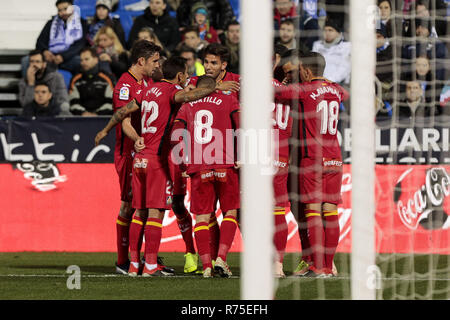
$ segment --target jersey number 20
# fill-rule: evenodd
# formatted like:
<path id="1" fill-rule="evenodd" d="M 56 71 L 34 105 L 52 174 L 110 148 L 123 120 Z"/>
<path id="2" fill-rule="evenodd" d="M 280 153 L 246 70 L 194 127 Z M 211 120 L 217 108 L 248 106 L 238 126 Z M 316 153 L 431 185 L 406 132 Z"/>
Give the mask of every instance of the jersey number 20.
<path id="1" fill-rule="evenodd" d="M 327 134 L 327 131 L 331 135 L 335 135 L 337 131 L 338 118 L 339 108 L 339 103 L 336 101 L 332 101 L 329 103 L 325 100 L 320 102 L 317 106 L 316 112 L 321 112 L 321 123 L 320 134 Z"/>

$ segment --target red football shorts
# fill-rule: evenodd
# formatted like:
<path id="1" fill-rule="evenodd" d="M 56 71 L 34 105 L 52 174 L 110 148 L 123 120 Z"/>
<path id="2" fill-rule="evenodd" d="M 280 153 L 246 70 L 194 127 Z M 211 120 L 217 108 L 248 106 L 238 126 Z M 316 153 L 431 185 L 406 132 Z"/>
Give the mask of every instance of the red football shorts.
<path id="1" fill-rule="evenodd" d="M 172 182 L 173 190 L 173 195 L 186 195 L 186 192 L 187 178 L 183 177 L 179 166 L 173 163 L 170 156 L 168 158 L 170 177 Z"/>
<path id="2" fill-rule="evenodd" d="M 308 158 L 302 158 L 300 165 L 299 185 L 300 193 L 300 202 L 305 203 L 321 203 L 325 202 L 335 204 L 341 203 L 342 166 L 342 161 L 339 159 L 327 159 L 319 160 Z M 329 165 L 326 163 L 333 163 L 338 165 Z"/>
<path id="3" fill-rule="evenodd" d="M 115 155 L 114 160 L 116 171 L 119 177 L 120 193 L 121 201 L 130 202 L 132 201 L 132 173 L 133 159 L 130 154 L 130 156 L 119 155 Z"/>
<path id="4" fill-rule="evenodd" d="M 195 214 L 207 214 L 216 211 L 216 200 L 219 199 L 221 211 L 225 214 L 227 211 L 240 208 L 239 172 L 233 168 L 227 168 L 225 169 L 219 169 L 197 172 L 191 175 L 191 198 L 190 211 Z"/>
<path id="5" fill-rule="evenodd" d="M 138 209 L 144 209 L 148 208 L 157 209 L 170 209 L 172 202 L 172 188 L 167 168 L 161 160 L 159 156 L 153 155 L 140 156 L 136 155 L 133 162 L 133 171 L 132 184 L 133 192 L 132 207 Z"/>
<path id="6" fill-rule="evenodd" d="M 280 158 L 275 165 L 277 171 L 274 176 L 273 181 L 273 188 L 274 192 L 275 206 L 282 207 L 288 207 L 290 203 L 289 204 L 288 187 L 287 185 L 288 183 L 289 165 L 288 160 L 283 160 L 285 159 Z"/>

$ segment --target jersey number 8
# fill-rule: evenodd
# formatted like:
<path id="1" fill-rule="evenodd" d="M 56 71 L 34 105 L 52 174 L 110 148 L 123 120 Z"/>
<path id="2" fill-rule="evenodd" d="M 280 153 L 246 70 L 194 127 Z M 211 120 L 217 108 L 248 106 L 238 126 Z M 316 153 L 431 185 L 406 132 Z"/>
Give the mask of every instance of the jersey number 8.
<path id="1" fill-rule="evenodd" d="M 213 123 L 213 115 L 210 111 L 206 110 L 200 110 L 196 112 L 194 122 L 194 138 L 196 143 L 201 144 L 205 144 L 211 141 L 213 136 L 211 127 Z"/>

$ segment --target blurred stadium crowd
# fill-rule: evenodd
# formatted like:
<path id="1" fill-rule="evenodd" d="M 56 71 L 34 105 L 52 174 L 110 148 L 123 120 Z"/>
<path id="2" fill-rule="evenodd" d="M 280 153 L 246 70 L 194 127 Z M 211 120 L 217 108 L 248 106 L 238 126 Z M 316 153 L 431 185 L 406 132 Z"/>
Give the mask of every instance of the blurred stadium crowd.
<path id="1" fill-rule="evenodd" d="M 163 47 L 165 57 L 180 55 L 187 59 L 191 76 L 204 74 L 202 63 L 202 51 L 211 43 L 220 43 L 230 50 L 230 60 L 227 67 L 230 72 L 239 73 L 240 14 L 239 9 L 239 0 L 89 0 L 57 0 L 55 4 L 55 15 L 47 22 L 36 40 L 36 48 L 21 59 L 22 78 L 19 83 L 19 98 L 23 116 L 37 116 L 72 115 L 91 116 L 112 114 L 112 90 L 118 78 L 130 67 L 129 50 L 136 39 L 148 39 Z M 449 28 L 450 0 L 378 0 L 376 11 L 378 18 L 376 24 L 377 51 L 376 78 L 376 121 L 379 126 L 399 126 L 410 127 L 418 124 L 430 126 L 450 115 L 450 91 L 448 54 L 450 47 Z M 349 37 L 349 0 L 274 0 L 274 12 L 273 19 L 275 34 L 274 43 L 305 52 L 314 51 L 323 54 L 327 64 L 324 77 L 349 89 L 351 76 L 351 43 Z M 351 112 L 349 103 L 341 106 L 341 114 L 347 115 Z M 282 70 L 275 70 L 275 78 L 282 81 L 284 77 Z"/>

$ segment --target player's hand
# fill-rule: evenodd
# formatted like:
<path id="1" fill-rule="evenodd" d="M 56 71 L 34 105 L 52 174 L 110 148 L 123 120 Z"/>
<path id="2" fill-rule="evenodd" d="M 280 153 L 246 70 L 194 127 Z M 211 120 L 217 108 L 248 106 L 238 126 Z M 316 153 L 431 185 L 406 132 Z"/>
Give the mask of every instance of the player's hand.
<path id="1" fill-rule="evenodd" d="M 134 147 L 136 152 L 138 153 L 140 152 L 145 148 L 144 139 L 143 137 L 139 137 L 135 142 Z"/>
<path id="2" fill-rule="evenodd" d="M 216 89 L 222 91 L 228 91 L 237 92 L 240 90 L 240 86 L 239 82 L 235 81 L 224 81 L 222 82 L 221 82 L 216 85 Z"/>
<path id="3" fill-rule="evenodd" d="M 289 80 L 286 76 L 281 83 L 284 85 L 285 85 L 289 84 Z"/>
<path id="4" fill-rule="evenodd" d="M 234 169 L 240 169 L 242 165 L 240 161 L 235 161 L 234 165 Z"/>
<path id="5" fill-rule="evenodd" d="M 181 174 L 183 178 L 189 178 L 189 176 L 186 171 L 183 171 Z"/>
<path id="6" fill-rule="evenodd" d="M 101 132 L 98 132 L 95 138 L 95 146 L 98 146 L 100 142 L 103 138 L 107 136 L 107 132 L 103 130 L 99 131 Z"/>

